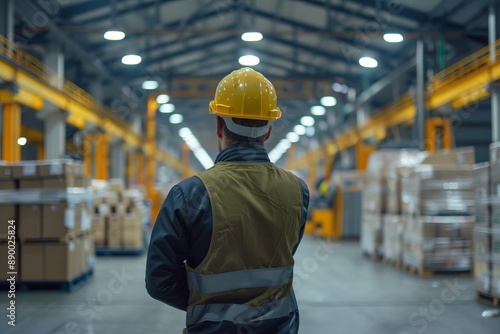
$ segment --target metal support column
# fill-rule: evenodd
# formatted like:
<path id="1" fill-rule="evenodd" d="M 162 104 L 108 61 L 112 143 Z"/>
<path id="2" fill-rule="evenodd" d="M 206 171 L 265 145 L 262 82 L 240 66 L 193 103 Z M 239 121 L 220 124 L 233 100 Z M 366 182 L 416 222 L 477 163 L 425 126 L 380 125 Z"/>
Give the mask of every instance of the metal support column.
<path id="1" fill-rule="evenodd" d="M 418 40 L 416 50 L 416 71 L 417 81 L 415 95 L 416 112 L 415 131 L 415 137 L 419 145 L 422 149 L 424 148 L 425 132 L 425 94 L 424 90 L 425 80 L 425 74 L 424 51 L 424 40 Z"/>
<path id="2" fill-rule="evenodd" d="M 46 56 L 44 60 L 45 65 L 50 69 L 50 71 L 53 75 L 50 79 L 50 84 L 58 89 L 62 89 L 64 85 L 64 80 L 65 76 L 64 69 L 64 54 L 62 51 L 62 45 L 58 42 L 53 42 L 49 49 L 50 51 Z"/>
<path id="3" fill-rule="evenodd" d="M 111 145 L 110 174 L 110 178 L 116 178 L 123 179 L 125 178 L 125 174 L 126 158 L 124 148 L 123 141 L 119 140 L 114 140 Z"/>
<path id="4" fill-rule="evenodd" d="M 147 179 L 146 177 L 147 192 L 148 196 L 152 202 L 151 213 L 151 219 L 153 224 L 160 210 L 159 192 L 155 189 L 156 171 L 156 161 L 155 157 L 156 145 L 156 112 L 158 105 L 153 95 L 149 95 L 147 103 L 147 124 L 146 128 L 147 138 L 147 146 L 149 151 L 147 155 Z"/>
<path id="5" fill-rule="evenodd" d="M 491 93 L 492 124 L 492 142 L 496 142 L 500 141 L 500 90 L 494 83 L 490 89 Z M 489 9 L 489 35 L 490 57 L 490 62 L 495 64 L 496 58 L 496 42 L 499 25 L 498 27 L 497 23 L 497 11 L 499 7 L 497 4 L 492 4 Z"/>
<path id="6" fill-rule="evenodd" d="M 20 105 L 16 104 L 3 104 L 3 120 L 2 124 L 3 128 L 2 133 L 2 160 L 10 162 L 16 162 L 20 160 L 21 156 L 21 146 L 16 142 L 20 136 L 21 126 L 21 109 Z"/>
<path id="7" fill-rule="evenodd" d="M 67 113 L 63 111 L 57 110 L 53 110 L 55 111 L 43 112 L 39 114 L 44 121 L 45 133 L 44 141 L 45 145 L 45 149 L 46 159 L 58 159 L 63 158 L 65 153 L 66 131 L 66 121 Z"/>
<path id="8" fill-rule="evenodd" d="M 0 0 L 0 35 L 5 36 L 8 40 L 13 41 L 14 39 L 14 9 L 13 0 Z"/>
<path id="9" fill-rule="evenodd" d="M 105 133 L 106 134 L 100 134 L 96 136 L 96 150 L 95 154 L 96 172 L 95 178 L 101 180 L 108 180 L 109 176 L 109 143 L 110 135 Z"/>

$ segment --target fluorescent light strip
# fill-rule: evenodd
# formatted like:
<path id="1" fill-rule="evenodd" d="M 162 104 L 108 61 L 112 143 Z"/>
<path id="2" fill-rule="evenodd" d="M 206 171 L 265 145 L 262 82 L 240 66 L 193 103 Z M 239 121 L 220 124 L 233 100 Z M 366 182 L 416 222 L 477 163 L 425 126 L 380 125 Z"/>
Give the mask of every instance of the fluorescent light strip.
<path id="1" fill-rule="evenodd" d="M 179 135 L 185 142 L 205 169 L 209 169 L 214 165 L 214 161 L 212 159 L 201 145 L 190 129 L 186 127 L 179 129 Z"/>

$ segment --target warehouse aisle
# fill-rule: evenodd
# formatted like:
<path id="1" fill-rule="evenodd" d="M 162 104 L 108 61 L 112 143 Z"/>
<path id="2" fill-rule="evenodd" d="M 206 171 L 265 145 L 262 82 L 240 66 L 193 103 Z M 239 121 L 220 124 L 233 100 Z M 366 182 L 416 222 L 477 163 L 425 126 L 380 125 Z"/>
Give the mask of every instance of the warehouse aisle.
<path id="1" fill-rule="evenodd" d="M 370 260 L 361 256 L 359 244 L 355 242 L 327 243 L 306 236 L 296 256 L 296 282 L 297 296 L 301 310 L 301 333 L 381 334 L 446 333 L 498 333 L 500 318 L 484 319 L 479 315 L 486 308 L 476 303 L 472 277 L 448 275 L 439 277 L 420 278 Z M 0 325 L 0 333 L 74 334 L 155 333 L 180 333 L 184 322 L 184 314 L 151 299 L 146 293 L 144 287 L 144 274 L 145 256 L 137 258 L 97 258 L 95 279 L 72 294 L 47 292 L 25 293 L 17 295 L 18 311 L 16 328 L 8 328 L 4 320 Z M 3 297 L 1 308 L 5 310 L 5 301 Z"/>

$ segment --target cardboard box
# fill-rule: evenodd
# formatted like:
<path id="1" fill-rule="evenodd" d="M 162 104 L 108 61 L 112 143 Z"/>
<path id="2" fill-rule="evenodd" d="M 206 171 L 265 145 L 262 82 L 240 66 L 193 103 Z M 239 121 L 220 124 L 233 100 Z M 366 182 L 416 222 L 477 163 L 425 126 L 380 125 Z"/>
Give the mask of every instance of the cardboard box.
<path id="1" fill-rule="evenodd" d="M 493 296 L 498 297 L 500 297 L 500 262 L 495 262 L 494 264 L 493 262 L 492 281 L 492 292 Z"/>
<path id="2" fill-rule="evenodd" d="M 108 221 L 107 228 L 107 247 L 112 248 L 121 248 L 122 232 L 122 224 L 120 224 L 120 222 L 117 217 L 113 216 L 111 216 Z"/>
<path id="3" fill-rule="evenodd" d="M 457 148 L 449 150 L 444 150 L 433 153 L 427 157 L 422 161 L 422 164 L 443 165 L 473 165 L 475 162 L 475 152 L 474 147 L 464 147 L 462 148 Z"/>
<path id="4" fill-rule="evenodd" d="M 42 187 L 42 181 L 39 179 L 22 179 L 20 180 L 19 181 L 19 189 L 25 190 L 26 189 L 41 189 Z"/>
<path id="5" fill-rule="evenodd" d="M 143 247 L 143 230 L 142 223 L 139 218 L 135 214 L 130 214 L 125 216 L 123 225 L 122 226 L 122 236 L 123 240 L 122 241 L 123 247 L 128 248 L 132 248 L 139 249 Z"/>
<path id="6" fill-rule="evenodd" d="M 42 238 L 42 218 L 41 205 L 35 204 L 23 204 L 19 206 L 19 210 L 18 231 L 18 237 L 21 239 L 38 239 Z"/>
<path id="7" fill-rule="evenodd" d="M 74 207 L 69 207 L 68 202 L 60 202 L 57 204 L 47 204 L 43 205 L 42 210 L 42 237 L 48 239 L 58 239 L 63 237 L 75 229 L 75 211 Z"/>
<path id="8" fill-rule="evenodd" d="M 13 179 L 13 172 L 12 167 L 13 166 L 2 163 L 0 163 L 0 179 L 3 180 L 8 180 Z"/>
<path id="9" fill-rule="evenodd" d="M 44 247 L 42 243 L 23 243 L 21 246 L 21 253 L 20 251 L 21 259 L 21 280 L 25 282 L 34 281 L 45 281 L 44 268 L 46 264 L 44 257 Z"/>
<path id="10" fill-rule="evenodd" d="M 124 180 L 119 178 L 113 178 L 115 179 L 110 179 L 109 182 L 108 188 L 109 190 L 114 192 L 121 193 L 125 190 L 125 187 Z"/>
<path id="11" fill-rule="evenodd" d="M 42 187 L 45 189 L 64 189 L 70 187 L 75 187 L 73 175 L 62 175 L 64 176 L 47 178 L 42 179 Z"/>
<path id="12" fill-rule="evenodd" d="M 0 191 L 7 190 L 14 190 L 16 189 L 16 185 L 15 181 L 11 180 L 0 180 Z"/>
<path id="13" fill-rule="evenodd" d="M 16 222 L 14 225 L 16 229 L 16 235 L 18 235 L 17 225 L 16 206 L 12 204 L 0 204 L 0 217 L 1 221 L 0 226 L 1 226 L 0 235 L 0 239 L 7 239 L 9 227 L 8 229 L 8 221 L 11 220 L 15 220 Z"/>
<path id="14" fill-rule="evenodd" d="M 7 275 L 7 272 L 11 272 L 9 265 L 7 261 L 8 251 L 8 244 L 5 242 L 0 242 L 0 254 L 6 254 L 4 255 L 3 255 L 5 260 L 1 261 L 0 262 L 0 279 L 3 283 L 10 275 Z M 16 266 L 13 271 L 19 273 L 18 267 L 19 261 L 19 248 L 16 242 L 16 260 L 14 265 Z"/>
<path id="15" fill-rule="evenodd" d="M 49 177 L 68 175 L 75 175 L 76 165 L 77 164 L 59 161 L 55 161 L 51 162 L 45 162 L 38 164 L 38 175 L 45 178 Z"/>
<path id="16" fill-rule="evenodd" d="M 64 282 L 72 280 L 76 275 L 77 262 L 76 257 L 76 247 L 74 239 L 69 241 L 58 243 L 49 243 L 45 244 L 45 259 L 44 276 L 47 281 Z"/>
<path id="17" fill-rule="evenodd" d="M 106 220 L 107 220 L 106 216 L 98 215 L 94 217 L 92 223 L 92 230 L 94 235 L 95 245 L 99 247 L 105 247 L 106 245 Z"/>
<path id="18" fill-rule="evenodd" d="M 12 165 L 12 178 L 15 179 L 37 178 L 37 167 L 36 163 L 32 162 L 25 162 L 22 164 Z"/>
<path id="19" fill-rule="evenodd" d="M 75 250 L 74 259 L 75 257 L 74 270 L 73 275 L 76 276 L 80 275 L 84 272 L 85 266 L 85 259 L 84 244 L 84 240 L 83 236 L 78 236 L 73 240 L 75 244 Z"/>

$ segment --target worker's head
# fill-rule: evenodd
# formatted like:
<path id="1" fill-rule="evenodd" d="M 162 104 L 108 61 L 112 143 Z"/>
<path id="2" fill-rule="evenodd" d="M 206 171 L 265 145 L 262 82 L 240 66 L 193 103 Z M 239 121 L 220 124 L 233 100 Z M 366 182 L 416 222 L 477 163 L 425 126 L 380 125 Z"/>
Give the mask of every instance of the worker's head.
<path id="1" fill-rule="evenodd" d="M 249 68 L 243 68 L 233 72 L 222 79 L 217 88 L 214 100 L 209 103 L 209 112 L 213 114 L 217 114 L 217 135 L 219 139 L 219 150 L 238 143 L 255 142 L 264 143 L 270 136 L 272 129 L 270 122 L 281 118 L 281 112 L 277 105 L 277 99 L 275 90 L 271 82 L 264 77 L 261 73 Z"/>

